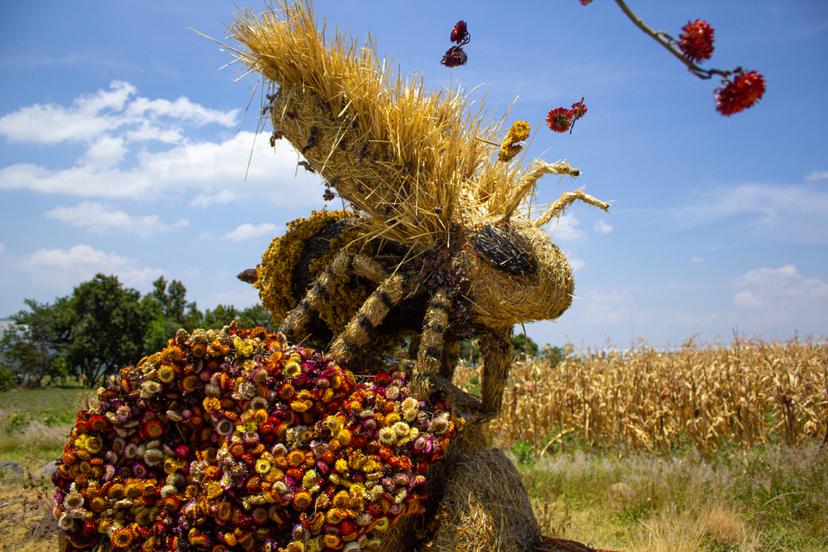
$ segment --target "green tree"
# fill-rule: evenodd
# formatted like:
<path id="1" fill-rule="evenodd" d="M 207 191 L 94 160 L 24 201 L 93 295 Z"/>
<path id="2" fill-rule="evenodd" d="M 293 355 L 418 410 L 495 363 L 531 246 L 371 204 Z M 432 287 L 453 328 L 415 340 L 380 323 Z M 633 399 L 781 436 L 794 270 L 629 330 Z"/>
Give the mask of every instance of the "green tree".
<path id="1" fill-rule="evenodd" d="M 228 325 L 233 321 L 238 319 L 239 315 L 239 311 L 232 305 L 225 305 L 219 304 L 213 309 L 206 309 L 203 315 L 201 322 L 203 327 L 219 329 L 226 325 Z"/>
<path id="2" fill-rule="evenodd" d="M 551 366 L 549 367 L 554 367 L 564 360 L 565 356 L 565 352 L 564 348 L 557 346 L 553 346 L 547 343 L 543 347 L 540 353 L 541 358 Z"/>
<path id="3" fill-rule="evenodd" d="M 249 327 L 262 326 L 274 331 L 276 327 L 269 312 L 265 309 L 263 305 L 259 304 L 246 308 L 240 311 L 236 307 L 229 305 L 223 305 L 219 304 L 212 310 L 209 309 L 204 312 L 201 322 L 202 326 L 206 328 L 220 328 L 235 321 L 242 327 Z"/>
<path id="4" fill-rule="evenodd" d="M 530 357 L 534 357 L 538 355 L 539 348 L 537 344 L 525 334 L 521 333 L 512 336 L 513 357 L 517 358 L 521 358 L 525 356 Z"/>
<path id="5" fill-rule="evenodd" d="M 47 379 L 54 384 L 68 376 L 65 354 L 70 335 L 71 310 L 68 298 L 58 298 L 54 304 L 40 303 L 32 299 L 25 299 L 26 308 L 9 317 L 13 323 L 0 338 L 0 357 L 18 384 L 28 387 L 37 387 L 43 385 Z"/>
<path id="6" fill-rule="evenodd" d="M 139 292 L 122 286 L 117 277 L 98 274 L 92 279 L 75 287 L 69 301 L 72 313 L 71 326 L 71 336 L 67 349 L 67 359 L 87 386 L 94 387 L 106 376 L 115 372 L 122 367 L 137 361 L 143 351 L 144 340 L 149 323 L 147 312 L 141 305 Z"/>
<path id="7" fill-rule="evenodd" d="M 153 290 L 144 296 L 141 301 L 141 307 L 148 320 L 148 327 L 143 342 L 143 349 L 146 354 L 162 349 L 179 328 L 190 330 L 202 324 L 202 314 L 198 310 L 195 302 L 188 302 L 186 298 L 187 289 L 179 280 L 172 280 L 168 282 L 163 276 L 153 282 Z"/>
<path id="8" fill-rule="evenodd" d="M 271 315 L 263 305 L 260 303 L 244 309 L 239 314 L 238 320 L 240 325 L 244 327 L 249 327 L 262 326 L 267 328 L 272 331 L 276 331 L 277 327 L 273 320 Z"/>

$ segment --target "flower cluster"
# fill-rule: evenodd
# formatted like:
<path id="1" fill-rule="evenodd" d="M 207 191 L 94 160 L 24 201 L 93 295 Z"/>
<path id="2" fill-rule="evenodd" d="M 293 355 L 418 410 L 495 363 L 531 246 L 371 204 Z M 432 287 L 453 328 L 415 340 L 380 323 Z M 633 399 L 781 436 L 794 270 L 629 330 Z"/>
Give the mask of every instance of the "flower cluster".
<path id="1" fill-rule="evenodd" d="M 74 549 L 159 550 L 262 550 L 278 552 L 356 551 L 378 544 L 385 530 L 403 515 L 422 511 L 427 467 L 440 459 L 461 424 L 438 404 L 430 405 L 411 396 L 404 372 L 381 372 L 364 378 L 339 367 L 317 350 L 289 346 L 281 336 L 262 329 L 181 330 L 165 349 L 141 360 L 136 367 L 123 369 L 118 379 L 98 392 L 99 407 L 80 411 L 53 479 L 56 489 L 55 517 Z"/>
<path id="2" fill-rule="evenodd" d="M 723 82 L 723 86 L 716 90 L 716 110 L 723 115 L 728 116 L 748 108 L 755 104 L 765 93 L 765 81 L 763 75 L 755 71 L 745 71 L 741 69 L 736 71 L 734 79 L 726 78 Z"/>
<path id="3" fill-rule="evenodd" d="M 581 118 L 587 113 L 588 109 L 583 100 L 572 104 L 571 108 L 560 107 L 550 110 L 547 116 L 547 125 L 552 131 L 563 133 L 569 131 L 575 121 Z"/>
<path id="4" fill-rule="evenodd" d="M 513 123 L 501 144 L 498 156 L 498 161 L 507 162 L 511 160 L 523 149 L 522 145 L 518 143 L 527 139 L 531 128 L 528 122 L 519 120 Z"/>
<path id="5" fill-rule="evenodd" d="M 470 40 L 470 35 L 468 31 L 467 24 L 464 20 L 459 20 L 455 25 L 452 30 L 450 34 L 450 41 L 458 45 L 467 44 Z"/>
<path id="6" fill-rule="evenodd" d="M 463 20 L 459 20 L 454 26 L 450 34 L 450 39 L 454 44 L 444 54 L 440 63 L 449 68 L 465 65 L 468 59 L 467 55 L 462 48 L 470 42 L 470 34 L 468 31 L 467 23 Z"/>
<path id="7" fill-rule="evenodd" d="M 695 21 L 689 22 L 682 28 L 682 34 L 679 35 L 679 40 L 678 45 L 686 57 L 692 61 L 697 62 L 711 58 L 714 48 L 713 44 L 714 40 L 714 30 L 708 22 L 697 18 Z"/>

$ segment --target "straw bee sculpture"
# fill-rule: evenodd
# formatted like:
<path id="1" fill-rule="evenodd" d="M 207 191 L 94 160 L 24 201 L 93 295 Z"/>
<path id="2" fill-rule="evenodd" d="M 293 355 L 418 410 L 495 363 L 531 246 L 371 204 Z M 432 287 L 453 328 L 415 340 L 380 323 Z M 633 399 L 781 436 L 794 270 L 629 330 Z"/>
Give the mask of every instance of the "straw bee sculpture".
<path id="1" fill-rule="evenodd" d="M 465 98 L 459 91 L 428 93 L 420 80 L 406 81 L 392 74 L 390 64 L 378 58 L 372 46 L 361 47 L 337 33 L 332 39 L 317 29 L 310 6 L 303 3 L 286 3 L 261 15 L 242 13 L 230 29 L 236 58 L 275 84 L 266 109 L 274 125 L 274 139 L 285 137 L 356 212 L 322 212 L 291 224 L 288 234 L 273 241 L 256 270 L 246 272 L 288 338 L 297 342 L 312 337 L 331 337 L 329 352 L 346 366 L 365 350 L 413 335 L 415 358 L 412 376 L 421 396 L 435 385 L 448 388 L 462 338 L 481 337 L 482 370 L 480 421 L 499 411 L 511 356 L 511 329 L 515 323 L 557 318 L 570 306 L 573 292 L 573 275 L 564 255 L 541 228 L 578 199 L 607 210 L 608 205 L 579 190 L 565 193 L 533 220 L 524 208 L 538 181 L 545 174 L 579 176 L 579 171 L 564 162 L 550 164 L 538 160 L 526 170 L 494 159 L 490 143 L 497 140 L 500 124 L 487 120 L 480 111 L 469 115 Z"/>

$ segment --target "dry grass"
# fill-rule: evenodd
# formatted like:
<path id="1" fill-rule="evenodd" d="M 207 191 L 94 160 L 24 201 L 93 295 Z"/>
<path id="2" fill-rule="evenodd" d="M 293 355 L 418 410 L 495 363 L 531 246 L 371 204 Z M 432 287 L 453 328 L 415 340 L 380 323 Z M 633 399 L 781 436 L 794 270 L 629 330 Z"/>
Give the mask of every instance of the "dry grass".
<path id="1" fill-rule="evenodd" d="M 534 460 L 519 467 L 543 532 L 628 552 L 668 550 L 767 552 L 827 550 L 824 543 L 828 542 L 828 505 L 823 498 L 828 492 L 828 453 L 815 444 L 803 445 L 771 445 L 733 453 L 714 460 L 705 459 L 694 451 L 686 451 L 682 456 L 660 457 L 644 452 L 623 455 L 578 451 Z"/>
<path id="2" fill-rule="evenodd" d="M 828 433 L 828 344 L 810 341 L 782 343 L 737 341 L 729 348 L 687 346 L 677 352 L 662 353 L 648 348 L 625 354 L 613 352 L 589 356 L 572 356 L 554 368 L 542 361 L 519 362 L 513 365 L 501 415 L 492 425 L 496 443 L 507 447 L 519 442 L 531 444 L 534 452 L 562 450 L 574 441 L 589 448 L 639 450 L 662 453 L 692 445 L 708 457 L 723 447 L 751 447 L 771 442 L 793 444 L 825 440 Z M 457 378 L 466 389 L 473 390 L 477 370 L 467 366 L 459 369 Z"/>
<path id="3" fill-rule="evenodd" d="M 30 474 L 20 477 L 12 477 L 6 474 L 0 474 L 0 551 L 34 552 L 58 549 L 57 525 L 52 515 L 52 489 L 51 482 L 34 477 Z"/>

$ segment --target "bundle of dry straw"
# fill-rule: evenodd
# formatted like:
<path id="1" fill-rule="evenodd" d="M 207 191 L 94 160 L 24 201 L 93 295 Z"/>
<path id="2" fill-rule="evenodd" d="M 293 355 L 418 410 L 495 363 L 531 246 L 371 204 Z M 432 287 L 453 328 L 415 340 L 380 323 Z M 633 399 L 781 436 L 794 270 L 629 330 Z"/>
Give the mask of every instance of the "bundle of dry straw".
<path id="1" fill-rule="evenodd" d="M 277 136 L 284 136 L 306 157 L 312 167 L 331 183 L 341 196 L 367 215 L 374 234 L 420 250 L 448 240 L 453 222 L 466 226 L 512 218 L 544 173 L 577 176 L 580 172 L 564 162 L 552 164 L 538 162 L 530 169 L 522 172 L 515 164 L 498 163 L 489 144 L 501 131 L 501 122 L 486 117 L 481 107 L 468 112 L 468 100 L 460 90 L 428 93 L 421 78 L 403 79 L 388 60 L 379 58 L 370 40 L 364 47 L 338 32 L 329 37 L 318 29 L 309 2 L 284 2 L 260 15 L 247 11 L 239 15 L 230 30 L 237 47 L 229 49 L 253 72 L 260 73 L 279 87 L 270 108 Z"/>

